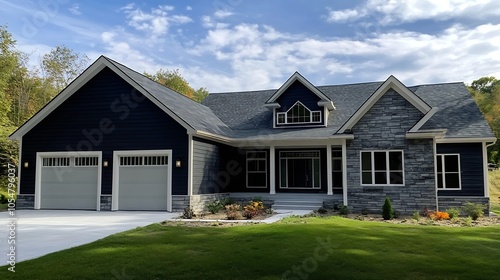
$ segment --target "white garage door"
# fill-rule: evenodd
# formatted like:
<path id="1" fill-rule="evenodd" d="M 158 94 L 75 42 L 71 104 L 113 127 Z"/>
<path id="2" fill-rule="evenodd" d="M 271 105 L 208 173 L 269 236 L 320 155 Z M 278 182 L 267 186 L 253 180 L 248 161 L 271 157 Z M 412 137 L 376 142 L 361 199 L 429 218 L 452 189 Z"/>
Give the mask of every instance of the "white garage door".
<path id="1" fill-rule="evenodd" d="M 96 210 L 98 198 L 98 178 L 99 158 L 94 156 L 90 157 L 60 157 L 45 157 L 41 159 L 40 208 L 45 209 L 75 209 Z"/>
<path id="2" fill-rule="evenodd" d="M 119 156 L 118 204 L 118 210 L 168 210 L 168 156 Z"/>

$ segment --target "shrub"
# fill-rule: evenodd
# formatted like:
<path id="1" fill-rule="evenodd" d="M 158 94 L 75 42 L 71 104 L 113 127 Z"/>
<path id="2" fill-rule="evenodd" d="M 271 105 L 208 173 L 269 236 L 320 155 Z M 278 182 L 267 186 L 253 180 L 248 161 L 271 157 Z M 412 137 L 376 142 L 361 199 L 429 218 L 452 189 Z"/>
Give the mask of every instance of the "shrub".
<path id="1" fill-rule="evenodd" d="M 263 201 L 262 197 L 258 196 L 254 197 L 251 201 L 252 203 L 252 201 L 255 202 L 263 202 Z"/>
<path id="2" fill-rule="evenodd" d="M 423 216 L 426 217 L 430 217 L 433 212 L 429 210 L 426 208 L 424 208 L 422 212 Z"/>
<path id="3" fill-rule="evenodd" d="M 486 206 L 482 204 L 473 203 L 469 202 L 466 202 L 464 206 L 462 206 L 462 209 L 466 215 L 472 218 L 472 220 L 476 220 L 484 215 L 484 211 L 486 208 Z"/>
<path id="4" fill-rule="evenodd" d="M 230 220 L 237 220 L 242 218 L 241 211 L 241 205 L 237 204 L 230 204 L 225 206 L 227 219 Z"/>
<path id="5" fill-rule="evenodd" d="M 193 209 L 189 207 L 185 207 L 187 208 L 184 208 L 183 213 L 181 216 L 182 219 L 192 219 L 195 215 Z"/>
<path id="6" fill-rule="evenodd" d="M 394 211 L 393 211 L 391 202 L 389 197 L 386 197 L 382 210 L 382 215 L 384 220 L 389 220 L 393 218 L 393 215 Z"/>
<path id="7" fill-rule="evenodd" d="M 421 220 L 420 219 L 420 213 L 418 211 L 414 211 L 413 214 L 412 218 L 417 221 Z"/>
<path id="8" fill-rule="evenodd" d="M 369 210 L 366 208 L 364 208 L 361 210 L 361 214 L 364 215 L 368 215 L 369 214 Z"/>
<path id="9" fill-rule="evenodd" d="M 446 211 L 449 215 L 450 219 L 458 218 L 460 215 L 460 210 L 458 208 L 452 207 L 454 208 L 451 208 Z"/>
<path id="10" fill-rule="evenodd" d="M 224 205 L 220 202 L 222 201 L 215 201 L 213 202 L 206 205 L 208 206 L 206 206 L 210 213 L 215 214 L 224 209 Z"/>
<path id="11" fill-rule="evenodd" d="M 264 212 L 264 206 L 262 201 L 257 201 L 251 200 L 248 204 L 244 206 L 244 211 L 243 216 L 247 218 L 248 219 L 250 219 Z"/>
<path id="12" fill-rule="evenodd" d="M 326 214 L 328 212 L 325 208 L 321 207 L 317 210 L 317 213 L 322 214 Z"/>
<path id="13" fill-rule="evenodd" d="M 398 211 L 393 211 L 393 218 L 398 219 L 400 216 L 400 212 Z"/>
<path id="14" fill-rule="evenodd" d="M 220 204 L 224 206 L 234 204 L 236 203 L 234 199 L 229 197 L 226 197 L 224 198 L 220 200 L 219 199 Z"/>
<path id="15" fill-rule="evenodd" d="M 434 211 L 431 215 L 430 213 L 430 218 L 437 221 L 450 219 L 449 213 L 445 212 Z"/>
<path id="16" fill-rule="evenodd" d="M 339 205 L 338 208 L 340 214 L 343 215 L 348 215 L 350 212 L 349 208 L 347 207 L 349 206 L 343 205 Z"/>

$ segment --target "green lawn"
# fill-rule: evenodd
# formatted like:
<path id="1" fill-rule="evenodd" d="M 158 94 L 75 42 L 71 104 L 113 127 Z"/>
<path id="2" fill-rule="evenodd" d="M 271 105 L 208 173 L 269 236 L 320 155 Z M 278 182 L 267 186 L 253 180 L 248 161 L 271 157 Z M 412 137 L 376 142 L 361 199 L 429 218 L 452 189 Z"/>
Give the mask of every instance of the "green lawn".
<path id="1" fill-rule="evenodd" d="M 17 264 L 15 273 L 8 272 L 6 266 L 0 268 L 0 279 L 295 279 L 497 279 L 500 272 L 500 227 L 464 228 L 406 225 L 350 220 L 337 217 L 324 218 L 293 218 L 277 224 L 230 227 L 191 227 L 151 225 L 111 236 L 93 243 Z"/>

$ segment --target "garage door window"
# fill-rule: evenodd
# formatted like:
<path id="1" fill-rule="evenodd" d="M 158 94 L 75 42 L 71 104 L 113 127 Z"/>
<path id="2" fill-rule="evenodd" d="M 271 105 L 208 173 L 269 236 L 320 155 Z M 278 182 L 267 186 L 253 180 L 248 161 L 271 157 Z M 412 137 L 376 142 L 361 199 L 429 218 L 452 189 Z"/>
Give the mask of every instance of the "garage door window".
<path id="1" fill-rule="evenodd" d="M 82 167 L 93 167 L 98 166 L 98 158 L 96 157 L 79 157 L 75 158 L 75 166 Z"/>
<path id="2" fill-rule="evenodd" d="M 120 157 L 120 166 L 166 166 L 168 163 L 168 156 L 130 156 L 126 157 Z"/>
<path id="3" fill-rule="evenodd" d="M 70 166 L 70 158 L 68 157 L 52 157 L 48 158 L 43 158 L 42 166 L 47 167 L 65 167 Z"/>

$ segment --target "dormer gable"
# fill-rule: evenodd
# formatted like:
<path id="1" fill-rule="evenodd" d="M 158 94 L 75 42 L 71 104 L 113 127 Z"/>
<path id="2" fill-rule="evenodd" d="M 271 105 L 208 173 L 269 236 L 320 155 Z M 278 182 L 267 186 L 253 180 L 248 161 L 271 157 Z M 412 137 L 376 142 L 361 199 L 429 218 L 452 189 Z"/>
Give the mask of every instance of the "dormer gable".
<path id="1" fill-rule="evenodd" d="M 283 128 L 327 126 L 327 121 L 330 109 L 334 111 L 335 107 L 331 99 L 317 88 L 300 74 L 296 72 L 266 101 L 265 106 L 273 111 L 273 120 L 275 128 Z"/>

